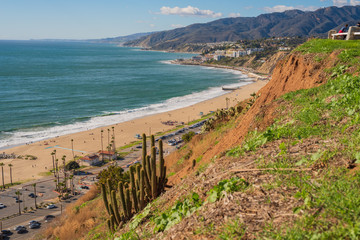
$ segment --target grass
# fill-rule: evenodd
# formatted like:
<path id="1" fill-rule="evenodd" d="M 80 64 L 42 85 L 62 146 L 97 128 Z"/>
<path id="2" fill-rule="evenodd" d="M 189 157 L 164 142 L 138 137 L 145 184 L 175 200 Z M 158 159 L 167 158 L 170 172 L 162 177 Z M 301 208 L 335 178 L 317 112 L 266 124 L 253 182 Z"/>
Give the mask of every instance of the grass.
<path id="1" fill-rule="evenodd" d="M 346 49 L 346 50 L 359 52 L 360 42 L 355 40 L 343 41 L 344 40 L 319 39 L 316 39 L 306 42 L 295 49 L 295 51 L 297 51 L 301 52 L 305 54 L 310 53 L 325 53 L 329 54 L 336 50 L 341 50 Z"/>
<path id="2" fill-rule="evenodd" d="M 259 157 L 257 163 L 259 167 L 283 168 L 300 167 L 310 167 L 320 164 L 324 167 L 331 163 L 336 166 L 340 162 L 360 162 L 360 77 L 346 72 L 353 65 L 359 65 L 360 41 L 311 40 L 295 50 L 305 53 L 330 53 L 337 49 L 343 50 L 338 56 L 339 61 L 338 65 L 328 71 L 331 79 L 325 84 L 315 88 L 288 93 L 282 97 L 290 107 L 286 114 L 276 119 L 275 123 L 262 132 L 254 131 L 248 134 L 243 144 L 229 150 L 226 155 L 236 157 L 248 152 L 256 153 L 260 146 L 276 142 L 278 147 L 276 156 L 271 158 L 266 156 Z M 360 182 L 360 173 L 350 174 L 346 166 L 325 168 L 317 177 L 305 174 L 294 174 L 290 172 L 270 171 L 277 176 L 274 181 L 263 186 L 266 190 L 287 186 L 297 190 L 295 196 L 303 203 L 293 211 L 302 215 L 292 224 L 277 226 L 269 222 L 260 238 L 275 239 L 359 239 L 360 235 L 360 201 L 358 197 L 358 190 Z M 317 151 L 297 156 L 292 155 L 288 150 L 295 146 L 300 146 L 304 142 L 315 138 L 327 142 L 332 142 L 331 146 L 319 144 Z"/>

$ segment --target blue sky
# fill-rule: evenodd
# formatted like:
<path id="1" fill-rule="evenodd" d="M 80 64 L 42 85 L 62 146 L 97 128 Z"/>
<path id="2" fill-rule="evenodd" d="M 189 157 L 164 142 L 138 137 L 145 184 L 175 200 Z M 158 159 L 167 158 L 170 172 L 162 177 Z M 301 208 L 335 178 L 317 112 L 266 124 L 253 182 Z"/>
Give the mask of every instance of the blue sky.
<path id="1" fill-rule="evenodd" d="M 167 30 L 196 23 L 209 22 L 220 18 L 241 16 L 246 17 L 253 17 L 264 13 L 277 12 L 292 9 L 298 9 L 307 11 L 330 6 L 360 5 L 360 0 L 259 0 L 246 1 L 238 0 L 224 0 L 220 1 L 210 0 L 0 0 L 0 39 L 17 39 L 21 40 L 34 39 L 90 39 L 111 37 L 128 35 L 134 33 Z"/>

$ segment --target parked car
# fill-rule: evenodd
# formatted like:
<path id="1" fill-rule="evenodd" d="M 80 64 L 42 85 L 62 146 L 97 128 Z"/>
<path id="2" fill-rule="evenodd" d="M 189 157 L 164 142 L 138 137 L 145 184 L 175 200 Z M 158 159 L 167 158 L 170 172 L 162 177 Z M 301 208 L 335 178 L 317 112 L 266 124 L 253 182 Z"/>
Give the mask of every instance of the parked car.
<path id="1" fill-rule="evenodd" d="M 17 226 L 13 229 L 19 234 L 26 233 L 27 231 L 26 227 L 21 225 Z"/>
<path id="2" fill-rule="evenodd" d="M 30 224 L 29 228 L 32 229 L 40 228 L 41 224 L 42 223 L 37 222 L 33 222 L 35 223 Z"/>
<path id="3" fill-rule="evenodd" d="M 37 221 L 33 220 L 29 222 L 29 225 L 36 223 L 40 223 Z"/>
<path id="4" fill-rule="evenodd" d="M 52 204 L 49 205 L 45 208 L 49 209 L 53 209 L 57 207 L 56 205 Z"/>
<path id="5" fill-rule="evenodd" d="M 21 204 L 22 200 L 20 200 L 16 197 L 15 199 L 17 204 L 18 203 L 20 202 Z"/>
<path id="6" fill-rule="evenodd" d="M 2 230 L 1 232 L 3 235 L 4 236 L 9 236 L 13 234 L 10 230 L 4 230 L 6 229 Z"/>
<path id="7" fill-rule="evenodd" d="M 33 193 L 30 193 L 28 196 L 32 198 L 35 198 L 37 196 Z"/>
<path id="8" fill-rule="evenodd" d="M 85 185 L 80 186 L 81 189 L 89 189 L 89 187 Z"/>
<path id="9" fill-rule="evenodd" d="M 51 220 L 55 218 L 55 216 L 53 215 L 46 215 L 44 218 L 45 222 L 51 221 Z"/>
<path id="10" fill-rule="evenodd" d="M 0 204 L 0 209 L 1 209 L 6 207 L 7 206 L 1 203 Z"/>

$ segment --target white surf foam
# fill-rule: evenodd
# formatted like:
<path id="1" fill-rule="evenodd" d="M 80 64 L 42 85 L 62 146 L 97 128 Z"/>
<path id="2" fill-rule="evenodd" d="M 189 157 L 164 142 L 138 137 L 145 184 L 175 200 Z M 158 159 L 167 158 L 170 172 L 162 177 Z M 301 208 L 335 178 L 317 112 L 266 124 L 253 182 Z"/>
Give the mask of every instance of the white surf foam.
<path id="1" fill-rule="evenodd" d="M 227 92 L 218 87 L 213 87 L 201 92 L 197 92 L 184 96 L 172 98 L 160 103 L 150 105 L 140 108 L 116 112 L 104 112 L 104 116 L 93 117 L 86 121 L 78 122 L 71 124 L 64 125 L 47 128 L 40 128 L 21 130 L 11 133 L 2 134 L 7 136 L 0 140 L 0 149 L 3 149 L 32 142 L 40 141 L 62 135 L 69 134 L 101 127 L 132 120 L 138 118 L 154 114 L 173 110 L 189 106 L 213 98 L 220 96 Z M 233 73 L 239 75 L 239 82 L 232 84 L 226 85 L 226 87 L 241 87 L 253 81 L 241 72 L 228 69 L 219 69 L 226 71 L 233 71 Z"/>

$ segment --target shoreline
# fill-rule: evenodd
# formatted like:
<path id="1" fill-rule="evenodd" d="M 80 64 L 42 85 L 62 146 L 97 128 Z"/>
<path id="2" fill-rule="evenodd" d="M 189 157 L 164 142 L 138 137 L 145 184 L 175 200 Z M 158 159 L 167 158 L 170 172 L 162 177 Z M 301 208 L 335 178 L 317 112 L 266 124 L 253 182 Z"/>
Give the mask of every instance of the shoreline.
<path id="1" fill-rule="evenodd" d="M 244 85 L 238 89 L 204 101 L 185 107 L 160 113 L 156 113 L 140 117 L 127 121 L 106 126 L 59 136 L 27 144 L 7 148 L 0 151 L 9 154 L 13 153 L 17 155 L 32 155 L 37 157 L 37 160 L 14 159 L 0 159 L 6 166 L 4 170 L 5 183 L 10 182 L 7 164 L 12 163 L 13 182 L 39 179 L 45 176 L 41 173 L 48 172 L 52 167 L 51 152 L 56 149 L 58 158 L 66 154 L 68 162 L 72 158 L 71 141 L 73 138 L 74 150 L 74 155 L 81 156 L 96 152 L 101 149 L 101 130 L 103 130 L 103 145 L 107 147 L 108 137 L 108 128 L 111 132 L 113 126 L 115 133 L 116 147 L 123 146 L 137 140 L 134 136 L 138 134 L 146 133 L 148 135 L 168 131 L 176 127 L 174 126 L 165 125 L 160 122 L 174 121 L 187 123 L 191 121 L 199 119 L 212 111 L 226 107 L 226 99 L 230 99 L 229 107 L 235 105 L 236 103 L 249 98 L 251 93 L 256 92 L 265 85 L 268 81 L 258 81 Z"/>
<path id="2" fill-rule="evenodd" d="M 171 64 L 186 65 L 195 66 L 199 66 L 212 68 L 227 69 L 232 70 L 239 71 L 251 78 L 253 78 L 256 80 L 254 81 L 265 80 L 270 80 L 271 76 L 270 75 L 266 76 L 262 76 L 254 72 L 254 70 L 252 69 L 247 68 L 243 67 L 230 66 L 215 64 L 209 64 L 198 62 L 193 62 L 195 61 L 185 59 L 180 61 L 181 60 L 175 59 L 177 60 L 170 60 Z"/>

